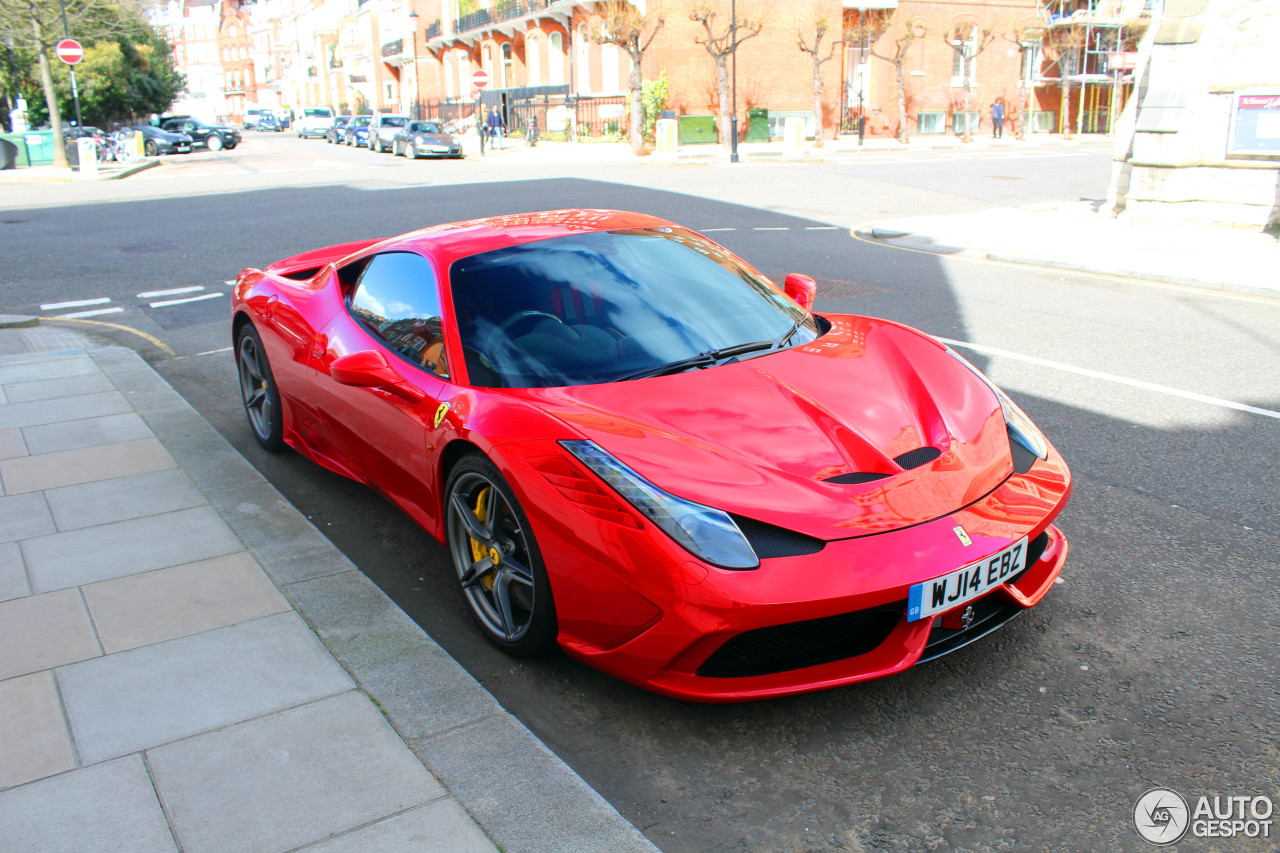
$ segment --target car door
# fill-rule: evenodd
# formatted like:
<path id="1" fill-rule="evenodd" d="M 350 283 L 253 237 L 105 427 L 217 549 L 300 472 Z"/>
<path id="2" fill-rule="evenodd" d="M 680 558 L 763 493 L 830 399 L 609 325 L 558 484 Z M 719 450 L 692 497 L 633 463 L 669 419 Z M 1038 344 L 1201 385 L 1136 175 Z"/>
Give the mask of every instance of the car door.
<path id="1" fill-rule="evenodd" d="M 442 314 L 437 278 L 431 262 L 417 253 L 390 251 L 357 262 L 338 272 L 345 290 L 345 309 L 332 317 L 317 342 L 314 363 L 319 405 L 332 449 L 345 457 L 360 477 L 378 489 L 427 526 L 440 512 L 435 472 L 438 465 L 435 452 L 440 425 L 436 410 L 453 395 L 444 343 Z M 333 363 L 347 355 L 377 351 L 404 382 L 370 387 L 339 383 L 332 374 Z"/>

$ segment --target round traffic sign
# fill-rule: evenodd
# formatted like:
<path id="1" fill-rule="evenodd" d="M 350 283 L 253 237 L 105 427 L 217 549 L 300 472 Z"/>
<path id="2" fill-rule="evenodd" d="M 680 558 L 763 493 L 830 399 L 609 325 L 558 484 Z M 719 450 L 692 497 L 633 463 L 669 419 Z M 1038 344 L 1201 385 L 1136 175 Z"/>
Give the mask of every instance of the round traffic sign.
<path id="1" fill-rule="evenodd" d="M 474 87 L 481 90 L 487 87 L 489 83 L 489 76 L 487 72 L 482 69 L 478 69 L 472 73 L 471 81 Z"/>
<path id="2" fill-rule="evenodd" d="M 60 60 L 69 65 L 75 65 L 82 61 L 84 57 L 84 50 L 81 44 L 76 40 L 69 38 L 65 38 L 58 41 L 55 46 L 55 53 Z"/>

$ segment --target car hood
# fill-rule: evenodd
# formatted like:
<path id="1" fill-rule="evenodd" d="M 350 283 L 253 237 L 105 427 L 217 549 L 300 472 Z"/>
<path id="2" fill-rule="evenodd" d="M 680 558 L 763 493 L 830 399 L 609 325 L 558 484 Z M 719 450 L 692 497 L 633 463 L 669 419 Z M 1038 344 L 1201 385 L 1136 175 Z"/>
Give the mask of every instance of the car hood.
<path id="1" fill-rule="evenodd" d="M 650 481 L 686 499 L 827 540 L 873 534 L 933 520 L 967 506 L 990 492 L 1013 472 L 1008 435 L 998 400 L 991 389 L 933 339 L 898 324 L 868 318 L 832 315 L 832 328 L 815 342 L 742 362 L 669 376 L 600 385 L 523 390 L 518 393 L 595 442 Z M 940 454 L 922 466 L 905 468 L 893 460 L 924 448 L 935 448 Z M 862 483 L 829 482 L 855 474 L 888 476 Z"/>
<path id="2" fill-rule="evenodd" d="M 450 136 L 445 134 L 429 132 L 414 132 L 410 137 L 422 140 L 430 144 L 446 146 L 453 144 Z"/>

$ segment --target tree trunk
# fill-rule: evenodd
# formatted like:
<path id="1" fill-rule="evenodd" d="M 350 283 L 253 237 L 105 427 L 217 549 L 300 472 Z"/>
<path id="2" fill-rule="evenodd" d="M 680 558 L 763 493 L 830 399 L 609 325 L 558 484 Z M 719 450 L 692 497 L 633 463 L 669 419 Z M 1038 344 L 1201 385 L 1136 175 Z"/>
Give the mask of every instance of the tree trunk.
<path id="1" fill-rule="evenodd" d="M 630 91 L 630 127 L 629 131 L 630 143 L 634 153 L 640 155 L 644 149 L 643 126 L 643 77 L 641 63 L 642 55 L 636 44 L 629 49 L 632 61 L 632 65 L 629 83 Z"/>
<path id="2" fill-rule="evenodd" d="M 69 168 L 62 129 L 62 120 L 53 81 L 46 48 L 43 39 L 42 27 L 38 18 L 33 15 L 32 22 L 38 59 L 41 82 L 46 100 L 53 136 L 54 156 L 53 167 L 63 169 Z"/>
<path id="3" fill-rule="evenodd" d="M 908 133 L 907 128 L 908 118 L 906 114 L 906 85 L 904 71 L 905 57 L 896 63 L 896 71 L 899 121 L 897 136 L 898 141 L 904 143 L 908 142 Z"/>
<path id="4" fill-rule="evenodd" d="M 718 96 L 718 139 L 722 145 L 731 145 L 730 138 L 731 131 L 730 116 L 731 108 L 726 54 L 720 54 L 715 57 L 717 72 Z"/>
<path id="5" fill-rule="evenodd" d="M 824 143 L 823 110 L 822 101 L 823 85 L 821 75 L 821 67 L 822 63 L 817 52 L 817 46 L 815 42 L 815 49 L 813 55 L 814 65 L 813 82 L 816 130 L 814 147 L 819 148 L 823 147 Z"/>

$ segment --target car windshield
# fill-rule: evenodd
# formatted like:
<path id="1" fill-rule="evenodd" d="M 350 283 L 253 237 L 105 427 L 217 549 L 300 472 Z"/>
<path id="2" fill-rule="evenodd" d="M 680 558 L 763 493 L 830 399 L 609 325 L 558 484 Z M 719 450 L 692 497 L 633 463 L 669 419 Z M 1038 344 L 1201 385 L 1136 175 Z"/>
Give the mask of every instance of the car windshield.
<path id="1" fill-rule="evenodd" d="M 407 123 L 408 119 L 404 117 L 396 116 L 384 116 L 381 120 L 381 125 L 388 127 L 402 127 Z"/>
<path id="2" fill-rule="evenodd" d="M 308 108 L 304 110 L 304 115 L 308 117 L 329 118 L 331 115 L 331 111 L 326 108 Z"/>
<path id="3" fill-rule="evenodd" d="M 435 133 L 437 134 L 442 132 L 437 124 L 433 122 L 420 121 L 411 123 L 408 127 L 408 131 L 412 133 Z"/>
<path id="4" fill-rule="evenodd" d="M 360 127 L 367 126 L 370 122 L 370 117 L 366 116 L 354 118 L 349 124 L 352 127 Z"/>
<path id="5" fill-rule="evenodd" d="M 646 228 L 566 236 L 499 249 L 457 260 L 450 270 L 453 301 L 471 385 L 486 387 L 543 387 L 579 385 L 640 378 L 736 361 L 813 340 L 820 334 L 816 320 L 722 248 L 689 231 L 675 228 Z"/>

